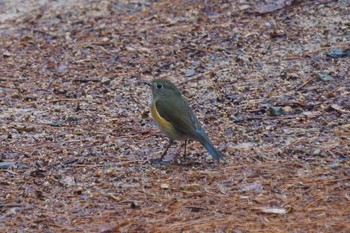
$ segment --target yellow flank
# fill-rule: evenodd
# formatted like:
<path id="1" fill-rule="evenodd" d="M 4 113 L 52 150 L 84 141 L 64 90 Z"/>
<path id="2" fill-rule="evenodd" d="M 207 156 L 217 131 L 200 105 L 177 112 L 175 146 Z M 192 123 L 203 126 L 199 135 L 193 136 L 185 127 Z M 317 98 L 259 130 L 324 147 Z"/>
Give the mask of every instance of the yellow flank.
<path id="1" fill-rule="evenodd" d="M 166 120 L 160 116 L 156 108 L 156 105 L 154 104 L 152 104 L 151 109 L 151 113 L 153 118 L 161 130 L 166 134 L 171 137 L 173 136 L 174 132 L 176 132 L 176 131 L 171 123 Z"/>
<path id="2" fill-rule="evenodd" d="M 156 105 L 154 104 L 152 104 L 151 109 L 152 116 L 153 118 L 159 126 L 159 127 L 167 129 L 173 129 L 173 128 L 172 124 L 160 116 L 156 108 Z"/>

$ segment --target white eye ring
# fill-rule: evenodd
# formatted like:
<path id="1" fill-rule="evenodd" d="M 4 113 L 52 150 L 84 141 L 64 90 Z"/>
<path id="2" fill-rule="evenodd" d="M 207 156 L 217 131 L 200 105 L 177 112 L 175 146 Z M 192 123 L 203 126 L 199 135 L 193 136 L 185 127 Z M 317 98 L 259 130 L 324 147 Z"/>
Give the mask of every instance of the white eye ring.
<path id="1" fill-rule="evenodd" d="M 163 85 L 158 83 L 157 85 L 156 83 L 156 88 L 159 89 L 163 88 Z"/>

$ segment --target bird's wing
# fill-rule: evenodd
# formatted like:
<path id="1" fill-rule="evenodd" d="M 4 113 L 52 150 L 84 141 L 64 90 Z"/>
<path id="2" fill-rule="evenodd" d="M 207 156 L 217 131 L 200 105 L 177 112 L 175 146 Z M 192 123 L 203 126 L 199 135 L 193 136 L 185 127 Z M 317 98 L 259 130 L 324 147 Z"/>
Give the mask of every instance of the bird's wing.
<path id="1" fill-rule="evenodd" d="M 172 101 L 175 99 L 166 100 L 168 99 L 159 99 L 156 103 L 156 105 L 159 115 L 166 120 L 172 123 L 175 128 L 181 132 L 194 138 L 198 138 L 198 134 L 202 134 L 202 129 L 197 119 L 192 110 L 185 100 L 179 97 L 177 101 Z"/>

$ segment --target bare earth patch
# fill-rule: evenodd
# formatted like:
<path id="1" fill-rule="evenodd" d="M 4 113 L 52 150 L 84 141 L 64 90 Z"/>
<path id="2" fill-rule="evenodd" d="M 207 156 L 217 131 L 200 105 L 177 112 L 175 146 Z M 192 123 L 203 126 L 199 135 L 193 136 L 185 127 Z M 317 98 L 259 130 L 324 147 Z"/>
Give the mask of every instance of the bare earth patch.
<path id="1" fill-rule="evenodd" d="M 350 56 L 350 6 L 346 1 L 236 1 L 217 3 L 209 1 L 92 1 L 31 1 L 24 1 L 22 8 L 10 1 L 0 3 L 1 14 L 0 43 L 0 232 L 350 232 Z M 149 161 L 159 157 L 166 144 L 167 140 L 154 125 L 149 115 L 150 90 L 144 86 L 135 84 L 138 79 L 151 80 L 156 77 L 167 78 L 177 84 L 195 111 L 213 142 L 226 156 L 225 163 L 214 163 L 200 144 L 193 142 L 188 145 L 186 158 L 179 143 L 170 149 L 165 163 L 155 164 Z"/>

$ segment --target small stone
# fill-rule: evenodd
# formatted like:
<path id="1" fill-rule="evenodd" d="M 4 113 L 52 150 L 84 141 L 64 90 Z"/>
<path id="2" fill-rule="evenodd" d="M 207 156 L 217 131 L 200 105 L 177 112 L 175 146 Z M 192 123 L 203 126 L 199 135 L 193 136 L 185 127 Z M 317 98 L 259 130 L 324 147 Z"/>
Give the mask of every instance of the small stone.
<path id="1" fill-rule="evenodd" d="M 261 184 L 257 183 L 251 183 L 253 184 L 244 185 L 239 188 L 239 190 L 244 192 L 249 191 L 257 191 L 259 192 L 263 190 L 263 186 Z"/>
<path id="2" fill-rule="evenodd" d="M 242 5 L 239 5 L 239 10 L 243 11 L 248 9 L 252 7 L 251 6 L 246 4 Z"/>
<path id="3" fill-rule="evenodd" d="M 78 117 L 73 115 L 69 115 L 71 116 L 67 116 L 66 121 L 69 122 L 77 122 L 78 121 Z"/>
<path id="4" fill-rule="evenodd" d="M 306 111 L 302 113 L 304 116 L 309 117 L 314 117 L 315 116 L 315 112 L 310 111 Z"/>
<path id="5" fill-rule="evenodd" d="M 104 76 L 101 80 L 101 83 L 104 84 L 110 84 L 111 80 L 109 78 L 105 77 Z"/>
<path id="6" fill-rule="evenodd" d="M 133 201 L 132 203 L 131 201 L 130 207 L 133 209 L 139 209 L 140 207 L 137 203 Z"/>
<path id="7" fill-rule="evenodd" d="M 63 64 L 59 65 L 59 67 L 57 69 L 58 72 L 61 73 L 62 73 L 68 69 L 68 66 L 67 66 Z"/>
<path id="8" fill-rule="evenodd" d="M 323 73 L 319 73 L 321 74 L 317 74 L 317 79 L 315 80 L 320 81 L 330 81 L 334 80 L 332 77 L 327 74 Z"/>
<path id="9" fill-rule="evenodd" d="M 83 192 L 84 191 L 82 187 L 79 187 L 73 192 L 77 195 L 81 195 Z"/>
<path id="10" fill-rule="evenodd" d="M 284 108 L 282 109 L 284 113 L 288 113 L 292 111 L 292 107 L 288 106 L 284 106 L 286 107 L 282 107 Z"/>
<path id="11" fill-rule="evenodd" d="M 47 181 L 42 184 L 42 185 L 46 187 L 49 187 L 51 185 L 50 182 Z"/>
<path id="12" fill-rule="evenodd" d="M 106 169 L 105 172 L 106 175 L 112 175 L 116 173 L 116 171 L 115 167 L 110 167 Z"/>
<path id="13" fill-rule="evenodd" d="M 284 113 L 282 107 L 278 107 L 272 106 L 269 108 L 269 111 L 270 115 L 275 116 L 280 116 Z"/>
<path id="14" fill-rule="evenodd" d="M 3 55 L 4 58 L 9 57 L 13 56 L 12 55 L 8 50 L 5 50 L 2 55 Z"/>
<path id="15" fill-rule="evenodd" d="M 53 121 L 49 123 L 49 125 L 55 127 L 59 127 L 60 125 L 61 124 L 57 121 Z"/>
<path id="16" fill-rule="evenodd" d="M 194 75 L 195 75 L 196 71 L 194 69 L 190 69 L 186 71 L 185 75 L 186 77 L 190 77 Z"/>
<path id="17" fill-rule="evenodd" d="M 334 58 L 350 57 L 350 48 L 346 49 L 338 48 L 334 48 L 336 49 L 331 49 L 327 54 L 327 56 Z"/>
<path id="18" fill-rule="evenodd" d="M 105 38 L 102 38 L 103 43 L 104 42 L 108 42 L 110 39 L 107 37 L 103 37 Z"/>
<path id="19" fill-rule="evenodd" d="M 169 189 L 169 184 L 164 183 L 159 186 L 163 189 Z"/>
<path id="20" fill-rule="evenodd" d="M 71 186 L 75 184 L 76 182 L 74 178 L 75 177 L 68 176 L 66 177 L 62 180 L 62 184 L 63 183 L 68 186 Z"/>
<path id="21" fill-rule="evenodd" d="M 237 119 L 234 115 L 230 115 L 229 118 L 229 120 L 233 121 L 237 121 Z"/>
<path id="22" fill-rule="evenodd" d="M 312 156 L 321 156 L 322 155 L 322 151 L 319 149 L 315 149 L 312 154 L 314 155 Z"/>

